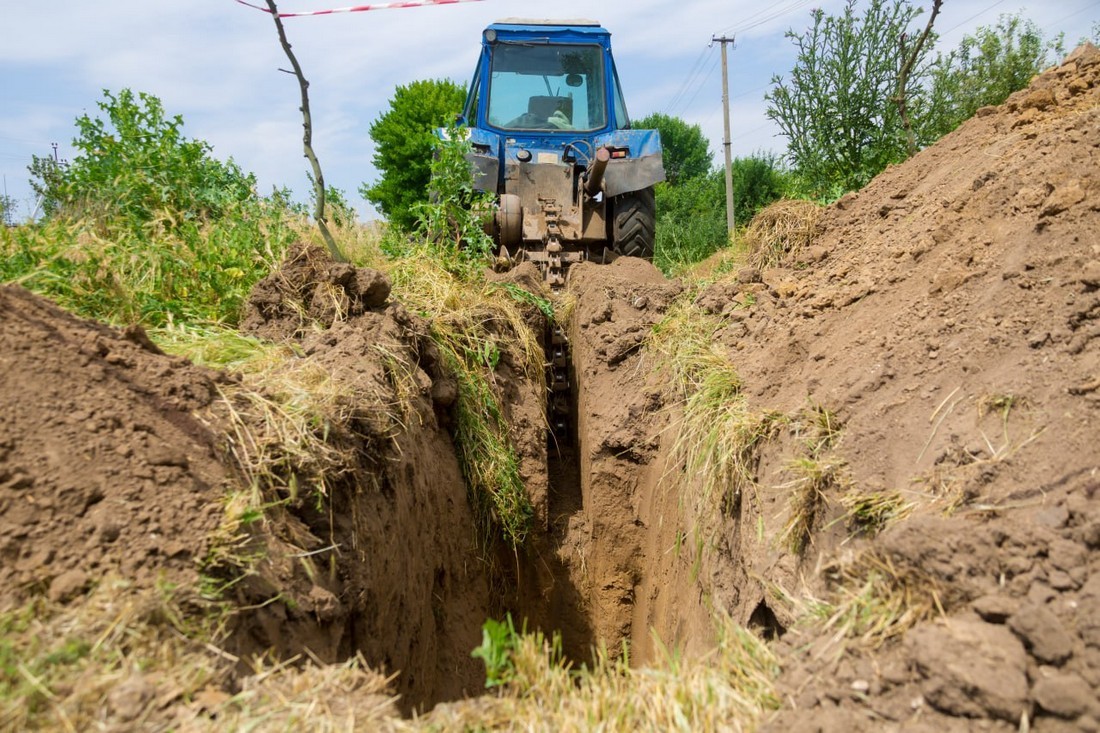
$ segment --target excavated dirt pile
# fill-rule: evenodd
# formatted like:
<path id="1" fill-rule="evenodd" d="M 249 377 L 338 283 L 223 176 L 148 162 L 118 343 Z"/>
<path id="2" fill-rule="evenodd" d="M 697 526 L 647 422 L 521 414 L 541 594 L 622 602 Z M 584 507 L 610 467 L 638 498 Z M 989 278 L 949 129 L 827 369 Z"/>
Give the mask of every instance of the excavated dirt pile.
<path id="1" fill-rule="evenodd" d="M 910 593 L 911 607 L 934 600 L 921 624 L 875 651 L 857 645 L 846 655 L 828 647 L 818 627 L 790 635 L 783 684 L 786 710 L 773 727 L 804 730 L 971 729 L 1098 730 L 1100 723 L 1100 258 L 1100 52 L 1087 45 L 997 108 L 986 108 L 954 133 L 827 210 L 813 246 L 787 256 L 788 268 L 740 275 L 747 285 L 713 287 L 751 294 L 754 305 L 731 314 L 723 336 L 755 407 L 792 414 L 810 405 L 831 410 L 839 430 L 834 447 L 818 461 L 835 467 L 812 520 L 811 547 L 803 554 L 758 551 L 755 535 L 742 524 L 740 557 L 751 559 L 750 575 L 797 594 L 805 581 L 814 592 L 863 590 L 870 558 L 894 590 Z M 790 463 L 805 447 L 788 431 L 761 454 L 759 520 L 767 535 L 781 532 L 791 512 L 788 496 L 800 478 Z M 889 495 L 902 501 L 881 535 L 867 540 L 868 526 L 853 510 L 862 500 Z M 778 591 L 764 593 L 781 624 L 792 620 Z"/>
<path id="2" fill-rule="evenodd" d="M 293 338 L 301 355 L 279 367 L 310 378 L 320 391 L 336 384 L 335 410 L 349 419 L 313 427 L 327 439 L 328 455 L 317 460 L 284 454 L 266 402 L 237 378 L 162 353 L 138 327 L 122 332 L 76 318 L 15 285 L 0 289 L 0 528 L 0 608 L 9 609 L 39 594 L 61 604 L 78 601 L 107 576 L 123 578 L 134 589 L 181 585 L 214 587 L 237 608 L 227 649 L 246 660 L 254 653 L 288 659 L 305 653 L 322 662 L 342 661 L 358 654 L 379 671 L 400 672 L 392 684 L 406 710 L 480 691 L 484 678 L 481 663 L 469 656 L 490 613 L 489 592 L 464 483 L 449 435 L 439 424 L 456 397 L 454 380 L 444 374 L 424 322 L 388 299 L 389 283 L 376 272 L 334 263 L 316 248 L 299 247 L 254 293 L 245 327 L 273 338 Z M 265 487 L 263 522 L 234 520 L 231 497 L 249 493 L 253 479 Z M 266 456 L 268 475 L 233 459 L 243 455 Z M 328 462 L 322 497 L 318 465 Z"/>
<path id="3" fill-rule="evenodd" d="M 58 603 L 78 597 L 105 574 L 120 574 L 137 587 L 151 588 L 160 581 L 195 581 L 196 561 L 204 557 L 208 536 L 218 528 L 227 481 L 231 474 L 221 462 L 214 436 L 193 414 L 211 403 L 221 376 L 160 352 L 139 328 L 121 332 L 76 318 L 16 285 L 0 288 L 0 492 L 0 607 L 9 607 L 39 593 Z"/>

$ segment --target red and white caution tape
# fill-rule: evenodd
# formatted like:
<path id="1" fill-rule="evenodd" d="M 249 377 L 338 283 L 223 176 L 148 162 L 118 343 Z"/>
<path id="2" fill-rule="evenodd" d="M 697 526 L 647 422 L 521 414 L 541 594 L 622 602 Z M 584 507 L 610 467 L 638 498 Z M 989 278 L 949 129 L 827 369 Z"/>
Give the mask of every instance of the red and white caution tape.
<path id="1" fill-rule="evenodd" d="M 405 0 L 397 2 L 380 3 L 323 10 L 299 12 L 279 12 L 278 16 L 282 18 L 325 15 L 338 13 L 361 12 L 376 10 L 410 8 L 438 5 L 446 5 L 470 2 L 479 2 L 483 0 Z M 240 0 L 235 0 L 240 4 L 269 13 L 271 9 Z"/>

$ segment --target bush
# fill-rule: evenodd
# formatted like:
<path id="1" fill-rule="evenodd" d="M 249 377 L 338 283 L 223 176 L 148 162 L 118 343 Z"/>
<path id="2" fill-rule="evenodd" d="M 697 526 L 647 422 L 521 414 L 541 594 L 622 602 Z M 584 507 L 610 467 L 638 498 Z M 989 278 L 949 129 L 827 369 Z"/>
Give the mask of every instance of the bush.
<path id="1" fill-rule="evenodd" d="M 59 166 L 50 159 L 34 158 L 35 188 L 45 198 L 46 221 L 0 232 L 0 280 L 18 282 L 81 315 L 118 324 L 138 322 L 153 327 L 177 320 L 235 323 L 250 287 L 268 271 L 299 232 L 294 228 L 300 217 L 283 190 L 264 200 L 254 192 L 254 176 L 211 157 L 208 143 L 183 138 L 181 117 L 167 117 L 158 98 L 124 90 L 116 96 L 107 91 L 100 105 L 108 120 L 81 116 L 76 122 L 80 134 L 73 145 L 80 152 L 71 165 Z"/>
<path id="2" fill-rule="evenodd" d="M 370 136 L 377 147 L 372 161 L 381 174 L 380 180 L 369 186 L 364 184 L 358 189 L 364 198 L 377 206 L 391 223 L 404 230 L 411 230 L 417 222 L 416 206 L 427 201 L 435 129 L 450 124 L 461 110 L 465 97 L 465 88 L 448 80 L 422 80 L 396 88 L 388 110 L 370 126 Z"/>
<path id="3" fill-rule="evenodd" d="M 1012 93 L 1027 86 L 1031 79 L 1064 53 L 1061 36 L 1046 41 L 1040 28 L 1030 20 L 1025 21 L 1018 15 L 1002 15 L 994 27 L 981 27 L 972 35 L 965 36 L 956 50 L 938 57 L 932 69 L 931 94 L 927 118 L 924 124 L 924 137 L 929 143 L 953 130 L 983 106 L 1001 104 Z"/>
<path id="4" fill-rule="evenodd" d="M 720 169 L 703 176 L 689 179 L 677 185 L 663 183 L 657 185 L 657 236 L 655 264 L 666 273 L 702 260 L 728 244 L 729 236 L 726 217 L 724 171 Z M 759 153 L 752 156 L 736 159 L 731 163 L 734 188 L 735 224 L 739 227 L 746 226 L 760 210 L 788 194 L 792 187 L 791 177 L 782 167 L 778 156 L 768 153 Z"/>
<path id="5" fill-rule="evenodd" d="M 720 170 L 704 176 L 690 179 L 678 185 L 663 183 L 656 185 L 656 204 L 657 220 L 654 264 L 666 273 L 702 260 L 728 244 L 729 234 L 726 227 L 724 175 Z"/>
<path id="6" fill-rule="evenodd" d="M 70 164 L 59 166 L 50 158 L 34 157 L 30 170 L 35 179 L 31 185 L 42 198 L 45 216 L 72 219 L 88 217 L 138 232 L 154 220 L 168 226 L 219 218 L 240 204 L 254 199 L 255 178 L 231 162 L 222 162 L 211 157 L 211 146 L 203 141 L 185 139 L 182 134 L 183 121 L 180 116 L 168 117 L 158 97 L 125 89 L 116 96 L 105 89 L 104 100 L 96 103 L 107 119 L 84 115 L 76 120 L 79 135 L 72 143 L 78 153 Z"/>
<path id="7" fill-rule="evenodd" d="M 0 282 L 17 282 L 80 315 L 116 324 L 141 323 L 147 326 L 160 326 L 170 322 L 216 322 L 236 324 L 241 306 L 253 284 L 269 272 L 292 240 L 299 236 L 292 219 L 276 206 L 257 203 L 213 223 L 177 222 L 173 232 L 160 231 L 148 237 L 124 230 L 102 234 L 87 222 L 70 223 L 59 220 L 0 231 Z"/>

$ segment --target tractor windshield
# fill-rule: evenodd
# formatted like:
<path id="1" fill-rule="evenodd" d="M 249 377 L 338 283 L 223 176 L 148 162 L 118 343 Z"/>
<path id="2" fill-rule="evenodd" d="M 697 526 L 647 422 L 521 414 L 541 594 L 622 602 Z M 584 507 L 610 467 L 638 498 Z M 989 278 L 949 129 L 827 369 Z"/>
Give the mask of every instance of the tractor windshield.
<path id="1" fill-rule="evenodd" d="M 602 49 L 597 45 L 499 43 L 493 48 L 488 106 L 488 123 L 495 127 L 508 130 L 566 130 L 591 131 L 605 127 L 607 120 L 603 56 Z"/>

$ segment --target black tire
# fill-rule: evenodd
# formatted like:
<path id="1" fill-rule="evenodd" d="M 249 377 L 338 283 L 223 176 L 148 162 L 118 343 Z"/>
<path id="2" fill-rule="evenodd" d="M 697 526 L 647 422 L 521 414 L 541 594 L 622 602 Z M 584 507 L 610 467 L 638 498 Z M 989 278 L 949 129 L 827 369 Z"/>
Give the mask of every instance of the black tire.
<path id="1" fill-rule="evenodd" d="M 637 191 L 631 192 L 614 197 L 611 202 L 612 209 L 611 238 L 613 251 L 620 255 L 638 257 L 648 260 L 653 260 L 655 245 L 655 196 L 653 186 Z"/>

